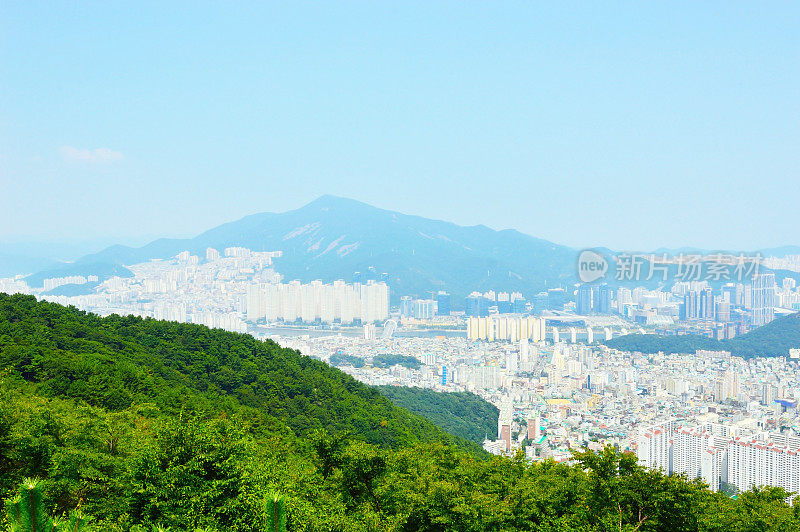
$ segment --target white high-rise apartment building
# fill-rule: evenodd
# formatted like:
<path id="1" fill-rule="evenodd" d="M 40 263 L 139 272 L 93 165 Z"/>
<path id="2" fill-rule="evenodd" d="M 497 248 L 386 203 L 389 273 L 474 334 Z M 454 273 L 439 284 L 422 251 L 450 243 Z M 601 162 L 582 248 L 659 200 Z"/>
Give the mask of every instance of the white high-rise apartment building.
<path id="1" fill-rule="evenodd" d="M 528 363 L 530 360 L 530 349 L 529 342 L 528 338 L 524 337 L 520 340 L 519 355 L 519 359 L 521 364 Z"/>
<path id="2" fill-rule="evenodd" d="M 727 476 L 725 448 L 732 432 L 732 428 L 719 424 L 705 424 L 692 427 L 681 426 L 674 429 L 671 436 L 672 467 L 669 473 L 684 474 L 689 478 L 702 478 L 713 490 L 718 490 L 721 481 L 727 483 Z"/>
<path id="3" fill-rule="evenodd" d="M 727 370 L 724 375 L 720 375 L 714 383 L 713 393 L 715 402 L 723 402 L 732 399 L 736 399 L 739 391 L 739 382 L 738 373 L 732 370 Z"/>
<path id="4" fill-rule="evenodd" d="M 388 286 L 384 283 L 378 283 L 370 280 L 367 284 L 360 284 L 360 291 L 361 317 L 362 322 L 370 322 L 387 319 L 389 306 L 389 293 Z"/>
<path id="5" fill-rule="evenodd" d="M 759 274 L 754 274 L 752 280 L 752 322 L 753 326 L 761 326 L 771 322 L 774 318 L 775 294 L 775 277 L 773 273 L 761 273 Z"/>
<path id="6" fill-rule="evenodd" d="M 264 305 L 266 300 L 262 295 L 263 288 L 259 284 L 254 284 L 248 287 L 246 297 L 247 297 L 246 304 L 247 309 L 246 312 L 247 321 L 256 321 L 265 315 L 265 307 Z"/>
<path id="7" fill-rule="evenodd" d="M 741 435 L 732 439 L 728 446 L 728 482 L 743 491 L 755 486 L 766 485 L 782 487 L 787 491 L 796 493 L 800 491 L 800 457 L 798 453 L 800 448 L 800 438 L 776 433 L 762 433 L 755 435 Z"/>
<path id="8" fill-rule="evenodd" d="M 675 424 L 675 420 L 669 420 L 659 424 L 644 429 L 639 433 L 638 441 L 637 456 L 641 465 L 649 468 L 662 470 L 667 473 L 670 473 L 672 468 L 671 453 L 671 440 L 673 429 Z"/>

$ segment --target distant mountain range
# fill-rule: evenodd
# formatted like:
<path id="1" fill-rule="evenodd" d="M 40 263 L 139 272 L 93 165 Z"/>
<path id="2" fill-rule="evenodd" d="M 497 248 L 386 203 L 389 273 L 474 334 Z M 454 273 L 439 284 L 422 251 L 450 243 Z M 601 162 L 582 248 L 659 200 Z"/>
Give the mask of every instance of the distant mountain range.
<path id="1" fill-rule="evenodd" d="M 737 254 L 745 250 L 729 251 L 704 249 L 691 247 L 671 248 L 664 248 L 662 247 L 651 252 L 657 255 L 665 253 L 671 256 L 682 254 L 688 255 L 691 254 L 700 254 L 707 255 L 721 252 Z M 800 255 L 800 246 L 786 245 L 788 246 L 782 246 L 769 248 L 765 248 L 754 251 L 753 253 L 758 253 L 765 257 L 769 256 L 783 258 L 790 255 Z"/>
<path id="2" fill-rule="evenodd" d="M 4 252 L 0 254 L 0 277 L 11 277 L 23 273 L 42 270 L 59 266 L 57 261 L 48 258 Z"/>
<path id="3" fill-rule="evenodd" d="M 661 352 L 668 354 L 685 353 L 693 353 L 698 350 L 725 350 L 734 355 L 746 358 L 761 356 L 770 357 L 788 356 L 791 348 L 800 348 L 800 313 L 795 313 L 777 319 L 740 337 L 724 340 L 717 340 L 697 335 L 666 336 L 650 334 L 635 334 L 622 336 L 604 342 L 610 347 L 625 351 L 635 351 L 650 354 Z"/>
<path id="4" fill-rule="evenodd" d="M 98 253 L 86 256 L 61 271 L 65 276 L 70 269 L 85 271 L 85 265 L 133 264 L 156 258 L 169 258 L 184 250 L 204 257 L 206 248 L 246 247 L 258 251 L 283 251 L 283 256 L 275 261 L 275 269 L 288 280 L 297 279 L 305 282 L 318 279 L 328 282 L 339 279 L 352 280 L 354 272 L 387 273 L 394 295 L 430 296 L 433 291 L 446 289 L 459 298 L 474 290 L 517 290 L 529 294 L 550 287 L 574 282 L 576 250 L 511 230 L 496 231 L 481 225 L 468 227 L 376 208 L 358 201 L 331 196 L 324 196 L 301 208 L 283 213 L 256 214 L 219 226 L 191 239 L 160 239 L 142 247 L 112 246 Z"/>
<path id="5" fill-rule="evenodd" d="M 283 255 L 275 261 L 275 268 L 287 281 L 297 279 L 306 282 L 318 279 L 329 282 L 339 279 L 352 280 L 355 272 L 379 277 L 386 272 L 395 299 L 403 295 L 426 297 L 439 290 L 450 291 L 457 309 L 465 296 L 475 290 L 521 291 L 527 297 L 548 288 L 572 285 L 577 282 L 576 267 L 579 250 L 533 237 L 511 229 L 497 231 L 482 225 L 466 226 L 380 209 L 355 200 L 326 195 L 298 209 L 281 213 L 260 213 L 216 227 L 194 238 L 180 239 L 158 239 L 142 247 L 115 245 L 67 264 L 42 263 L 39 273 L 28 278 L 30 286 L 41 286 L 43 279 L 50 277 L 96 274 L 102 280 L 113 275 L 131 275 L 123 266 L 155 259 L 169 258 L 185 250 L 204 257 L 206 248 L 246 247 L 258 251 L 282 251 Z M 800 252 L 800 247 L 787 246 L 764 251 L 776 255 Z M 784 276 L 800 277 L 793 272 L 776 272 L 779 283 Z M 655 289 L 659 280 L 654 279 L 640 283 Z M 699 252 L 703 250 L 684 248 L 673 252 Z M 605 279 L 611 284 L 616 284 L 612 271 Z M 88 286 L 68 289 L 73 292 L 92 289 Z M 614 252 L 605 248 L 596 250 L 609 256 Z"/>
<path id="6" fill-rule="evenodd" d="M 67 267 L 80 257 L 120 241 L 107 238 L 92 238 L 64 240 L 58 241 L 22 240 L 18 237 L 11 241 L 0 241 L 0 278 L 21 275 L 27 275 L 46 270 Z"/>

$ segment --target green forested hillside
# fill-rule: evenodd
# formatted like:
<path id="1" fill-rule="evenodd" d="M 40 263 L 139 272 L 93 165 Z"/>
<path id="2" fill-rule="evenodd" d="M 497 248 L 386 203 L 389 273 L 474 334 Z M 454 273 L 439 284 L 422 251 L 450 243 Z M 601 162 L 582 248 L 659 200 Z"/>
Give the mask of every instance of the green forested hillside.
<path id="1" fill-rule="evenodd" d="M 519 459 L 486 457 L 453 444 L 466 445 L 337 370 L 271 343 L 262 343 L 246 336 L 195 326 L 119 317 L 101 318 L 27 297 L 0 295 L 0 498 L 10 496 L 25 476 L 44 478 L 44 502 L 49 512 L 59 514 L 78 507 L 92 518 L 94 531 L 150 531 L 155 524 L 174 531 L 264 531 L 266 497 L 275 492 L 287 497 L 289 531 L 419 531 L 626 530 L 659 531 L 686 530 L 798 530 L 797 511 L 784 503 L 781 489 L 742 493 L 736 501 L 707 491 L 701 483 L 642 470 L 633 457 L 607 448 L 602 454 L 578 454 L 576 467 L 548 462 L 530 465 Z"/>
<path id="2" fill-rule="evenodd" d="M 27 381 L 36 384 L 35 391 L 43 396 L 75 399 L 116 413 L 136 404 L 152 403 L 165 413 L 198 412 L 208 415 L 224 415 L 245 410 L 259 425 L 271 430 L 287 428 L 301 437 L 317 429 L 339 432 L 346 431 L 367 442 L 386 447 L 395 447 L 417 441 L 438 441 L 448 436 L 423 419 L 396 407 L 376 390 L 321 362 L 280 347 L 272 341 L 260 342 L 251 336 L 225 332 L 195 325 L 119 316 L 104 318 L 52 304 L 40 303 L 29 297 L 13 296 L 0 299 L 0 367 L 9 368 Z"/>
<path id="3" fill-rule="evenodd" d="M 377 386 L 379 390 L 395 404 L 412 412 L 423 416 L 450 433 L 477 443 L 482 443 L 488 434 L 491 438 L 496 434 L 499 411 L 495 406 L 476 395 L 468 392 L 453 392 L 447 393 L 414 387 L 388 386 Z"/>
<path id="4" fill-rule="evenodd" d="M 650 334 L 636 334 L 621 336 L 605 342 L 609 347 L 627 351 L 638 351 L 644 353 L 652 353 L 663 352 L 668 354 L 681 353 L 693 353 L 697 350 L 721 350 L 730 351 L 732 355 L 748 358 L 760 356 L 771 357 L 788 356 L 790 348 L 800 348 L 800 313 L 781 317 L 740 337 L 723 340 L 717 340 L 702 336 L 693 335 L 666 336 Z"/>
<path id="5" fill-rule="evenodd" d="M 408 356 L 392 354 L 378 354 L 373 357 L 372 362 L 373 366 L 381 368 L 387 368 L 396 365 L 400 365 L 412 369 L 419 369 L 422 364 L 418 359 L 412 356 Z"/>

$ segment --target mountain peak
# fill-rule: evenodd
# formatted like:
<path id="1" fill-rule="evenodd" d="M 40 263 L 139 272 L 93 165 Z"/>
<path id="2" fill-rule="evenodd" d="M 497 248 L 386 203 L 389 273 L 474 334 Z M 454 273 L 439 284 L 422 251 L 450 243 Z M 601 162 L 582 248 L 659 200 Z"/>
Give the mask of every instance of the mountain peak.
<path id="1" fill-rule="evenodd" d="M 379 208 L 354 199 L 331 195 L 322 195 L 304 206 L 287 212 L 255 214 L 211 229 L 192 239 L 156 241 L 142 248 L 109 249 L 93 256 L 82 259 L 82 263 L 134 264 L 156 258 L 171 257 L 184 250 L 203 257 L 208 246 L 220 250 L 234 245 L 258 251 L 281 251 L 281 257 L 275 261 L 275 270 L 287 279 L 308 282 L 319 279 L 325 282 L 352 278 L 354 273 L 372 270 L 388 274 L 395 295 L 425 295 L 434 290 L 448 289 L 457 299 L 475 290 L 521 291 L 529 295 L 570 277 L 574 269 L 575 254 L 573 250 L 531 237 L 515 231 L 494 231 L 484 226 L 468 227 Z"/>
<path id="2" fill-rule="evenodd" d="M 374 208 L 367 204 L 357 200 L 349 198 L 327 194 L 325 194 L 312 201 L 299 209 L 300 210 L 328 208 L 351 208 L 358 207 L 362 208 L 367 207 Z"/>

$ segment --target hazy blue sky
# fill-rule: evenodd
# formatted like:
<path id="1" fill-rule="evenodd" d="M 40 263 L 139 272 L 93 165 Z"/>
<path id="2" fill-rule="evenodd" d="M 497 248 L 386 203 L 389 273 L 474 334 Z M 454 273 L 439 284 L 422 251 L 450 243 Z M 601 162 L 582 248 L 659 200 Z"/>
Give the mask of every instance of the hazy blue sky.
<path id="1" fill-rule="evenodd" d="M 353 197 L 381 207 L 462 223 L 514 228 L 564 244 L 640 248 L 689 245 L 737 249 L 800 243 L 800 2 L 641 2 L 572 3 L 556 8 L 533 2 L 356 2 L 285 2 L 246 6 L 241 2 L 177 4 L 130 2 L 128 9 L 99 3 L 4 2 L 0 18 L 0 241 L 189 235 L 250 213 L 294 209 L 324 193 Z"/>

